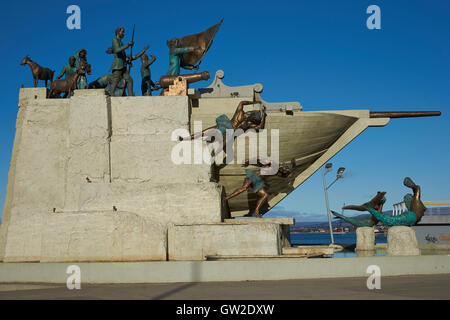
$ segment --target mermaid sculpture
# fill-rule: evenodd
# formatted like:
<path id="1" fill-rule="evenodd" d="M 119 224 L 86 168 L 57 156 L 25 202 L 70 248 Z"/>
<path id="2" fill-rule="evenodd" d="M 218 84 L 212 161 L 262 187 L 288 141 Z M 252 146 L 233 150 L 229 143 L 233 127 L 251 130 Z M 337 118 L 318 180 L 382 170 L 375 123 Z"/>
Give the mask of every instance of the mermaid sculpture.
<path id="1" fill-rule="evenodd" d="M 376 196 L 368 202 L 360 206 L 354 205 L 344 206 L 343 209 L 350 210 L 366 211 L 365 207 L 370 207 L 377 211 L 377 212 L 382 213 L 382 209 L 384 204 L 386 200 L 385 196 L 386 192 L 378 192 Z M 338 213 L 334 211 L 331 211 L 336 219 L 341 219 L 357 227 L 371 227 L 377 224 L 379 221 L 376 217 L 372 215 L 369 217 L 357 217 L 353 218 L 351 217 L 347 217 Z"/>
<path id="2" fill-rule="evenodd" d="M 413 190 L 413 195 L 407 193 L 404 197 L 404 201 L 407 209 L 407 211 L 400 215 L 396 216 L 387 216 L 382 213 L 380 208 L 377 208 L 372 201 L 359 206 L 348 206 L 343 208 L 361 211 L 368 211 L 372 216 L 374 218 L 388 226 L 412 226 L 417 224 L 423 216 L 426 209 L 420 198 L 420 186 L 416 185 L 408 176 L 404 180 L 403 184 Z M 386 194 L 379 192 L 376 198 L 381 194 Z"/>

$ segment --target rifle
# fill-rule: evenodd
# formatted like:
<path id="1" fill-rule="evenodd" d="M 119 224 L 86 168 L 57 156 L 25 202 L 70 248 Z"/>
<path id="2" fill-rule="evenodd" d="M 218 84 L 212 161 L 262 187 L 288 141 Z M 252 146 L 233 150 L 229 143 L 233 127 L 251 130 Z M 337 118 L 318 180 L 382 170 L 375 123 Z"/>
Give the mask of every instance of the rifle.
<path id="1" fill-rule="evenodd" d="M 130 53 L 130 60 L 129 65 L 128 72 L 129 74 L 132 66 L 133 57 L 132 52 L 132 51 L 134 44 L 131 46 Z M 131 41 L 134 42 L 135 25 L 134 23 L 133 28 L 132 37 Z"/>

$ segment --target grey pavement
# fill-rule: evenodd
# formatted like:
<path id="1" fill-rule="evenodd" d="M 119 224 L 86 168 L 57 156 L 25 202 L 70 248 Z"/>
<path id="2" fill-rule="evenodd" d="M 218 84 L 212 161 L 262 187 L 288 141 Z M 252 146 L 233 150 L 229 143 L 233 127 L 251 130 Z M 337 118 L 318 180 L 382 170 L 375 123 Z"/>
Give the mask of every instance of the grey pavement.
<path id="1" fill-rule="evenodd" d="M 142 299 L 213 300 L 272 300 L 329 299 L 388 299 L 439 299 L 450 300 L 450 274 L 443 275 L 399 276 L 381 278 L 381 289 L 367 289 L 367 278 L 348 278 L 264 281 L 222 282 L 154 284 L 95 284 L 90 285 L 81 283 L 81 290 L 68 290 L 66 285 L 44 284 L 0 284 L 0 300 L 7 299 Z"/>

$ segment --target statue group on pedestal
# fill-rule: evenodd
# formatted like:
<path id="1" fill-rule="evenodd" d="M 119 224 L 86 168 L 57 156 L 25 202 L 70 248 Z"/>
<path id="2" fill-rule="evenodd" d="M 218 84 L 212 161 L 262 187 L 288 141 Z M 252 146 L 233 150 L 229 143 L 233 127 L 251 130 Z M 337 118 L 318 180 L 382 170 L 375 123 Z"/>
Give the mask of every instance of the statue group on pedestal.
<path id="1" fill-rule="evenodd" d="M 136 54 L 132 54 L 134 43 L 134 27 L 132 40 L 125 44 L 121 43 L 125 35 L 125 30 L 122 26 L 115 30 L 115 36 L 112 40 L 112 46 L 105 52 L 115 55 L 110 69 L 111 73 L 105 74 L 89 84 L 86 75 L 92 74 L 91 66 L 87 61 L 87 50 L 82 48 L 76 51 L 73 56 L 69 57 L 69 63 L 63 68 L 55 81 L 53 81 L 53 75 L 55 71 L 42 67 L 30 59 L 28 55 L 21 61 L 21 65 L 29 65 L 33 76 L 34 86 L 36 88 L 39 80 L 44 80 L 47 88 L 47 82 L 50 82 L 49 98 L 60 98 L 60 93 L 65 93 L 64 97 L 70 97 L 74 89 L 93 89 L 104 88 L 107 94 L 111 96 L 134 96 L 133 81 L 130 72 L 134 60 L 141 59 L 141 91 L 143 96 L 151 96 L 152 92 L 162 88 L 159 84 L 152 81 L 150 67 L 156 60 L 155 56 L 150 53 L 150 58 L 145 52 L 149 49 L 148 45 L 141 51 Z M 182 83 L 186 90 L 177 92 L 187 92 L 187 85 L 192 82 L 209 79 L 209 72 L 205 78 L 205 72 L 195 79 L 187 75 L 180 75 L 180 68 L 197 71 L 204 56 L 211 45 L 214 37 L 222 22 L 219 23 L 201 33 L 180 38 L 174 38 L 167 42 L 169 49 L 169 68 L 166 77 L 181 76 L 179 80 L 190 79 Z M 176 95 L 176 93 L 168 94 L 171 89 L 167 86 L 160 95 Z M 125 53 L 130 47 L 130 54 Z M 173 84 L 177 79 L 170 79 Z"/>

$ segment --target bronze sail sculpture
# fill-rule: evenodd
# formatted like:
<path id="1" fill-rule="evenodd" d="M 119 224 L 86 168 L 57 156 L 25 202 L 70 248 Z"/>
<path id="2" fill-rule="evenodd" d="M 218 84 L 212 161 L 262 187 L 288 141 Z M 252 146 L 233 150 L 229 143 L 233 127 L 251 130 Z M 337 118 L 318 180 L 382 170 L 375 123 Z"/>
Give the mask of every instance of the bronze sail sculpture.
<path id="1" fill-rule="evenodd" d="M 209 49 L 218 30 L 223 21 L 223 17 L 219 23 L 198 34 L 190 35 L 178 39 L 177 47 L 200 47 L 200 49 L 192 52 L 184 53 L 182 56 L 183 62 L 181 66 L 185 65 L 189 65 L 194 66 L 194 69 L 198 69 L 201 63 L 204 56 Z"/>

